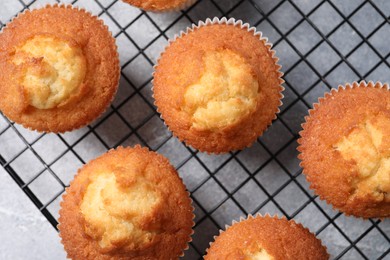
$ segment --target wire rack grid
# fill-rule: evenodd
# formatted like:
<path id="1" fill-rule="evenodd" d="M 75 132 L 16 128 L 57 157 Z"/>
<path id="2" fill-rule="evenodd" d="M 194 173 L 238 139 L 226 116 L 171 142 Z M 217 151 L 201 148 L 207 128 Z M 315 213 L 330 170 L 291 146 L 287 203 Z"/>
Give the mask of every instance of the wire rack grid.
<path id="1" fill-rule="evenodd" d="M 56 228 L 61 195 L 77 170 L 82 164 L 114 147 L 139 143 L 163 154 L 171 160 L 186 184 L 194 202 L 196 218 L 195 234 L 184 259 L 200 259 L 214 236 L 234 219 L 257 212 L 283 215 L 302 223 L 322 239 L 333 259 L 390 259 L 390 221 L 373 219 L 365 221 L 345 216 L 322 201 L 310 190 L 297 160 L 296 141 L 303 119 L 313 102 L 331 88 L 344 83 L 362 79 L 386 82 L 390 81 L 390 45 L 386 42 L 390 37 L 390 2 L 386 0 L 328 0 L 198 0 L 194 5 L 183 11 L 175 13 L 159 14 L 145 12 L 117 0 L 38 1 L 33 0 L 1 1 L 0 22 L 1 28 L 19 12 L 49 3 L 69 3 L 85 8 L 105 21 L 116 38 L 120 54 L 122 73 L 118 95 L 104 116 L 89 126 L 66 134 L 45 134 L 29 131 L 0 115 L 0 163 L 52 225 Z M 251 148 L 218 156 L 205 154 L 187 147 L 171 135 L 159 117 L 153 104 L 151 89 L 151 74 L 157 58 L 170 39 L 193 23 L 215 16 L 240 19 L 256 27 L 272 42 L 283 67 L 285 82 L 284 103 L 278 118 Z"/>

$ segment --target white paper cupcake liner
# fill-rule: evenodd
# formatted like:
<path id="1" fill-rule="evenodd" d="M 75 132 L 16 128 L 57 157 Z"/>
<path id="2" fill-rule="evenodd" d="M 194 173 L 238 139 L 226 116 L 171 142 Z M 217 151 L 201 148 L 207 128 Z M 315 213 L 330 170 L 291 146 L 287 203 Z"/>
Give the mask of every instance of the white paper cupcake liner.
<path id="1" fill-rule="evenodd" d="M 299 147 L 301 146 L 302 134 L 305 130 L 305 125 L 308 120 L 325 99 L 332 98 L 335 94 L 339 92 L 344 91 L 355 88 L 363 88 L 372 87 L 381 89 L 384 88 L 390 91 L 390 87 L 388 83 L 383 83 L 379 81 L 375 82 L 371 81 L 366 82 L 365 80 L 359 82 L 355 81 L 351 83 L 345 83 L 345 85 L 339 85 L 338 88 L 332 88 L 329 92 L 325 92 L 323 97 L 319 97 L 316 103 L 314 103 L 312 108 L 308 110 L 308 115 L 304 117 L 304 121 L 301 125 L 301 129 L 302 129 L 299 133 L 300 137 L 297 141 L 299 145 L 298 145 L 297 149 L 299 153 L 298 158 L 300 161 L 299 166 L 303 169 L 303 173 L 305 172 L 304 168 L 302 164 L 302 157 L 301 159 L 302 152 L 299 151 Z M 334 205 L 327 200 L 323 195 L 317 193 L 316 189 L 314 188 L 312 183 L 309 181 L 310 186 L 309 187 L 314 193 L 316 195 L 323 201 L 328 205 L 332 207 L 332 209 L 336 211 L 341 212 L 347 216 L 350 216 L 358 218 L 367 219 L 363 217 L 360 217 L 343 212 L 338 208 L 334 207 Z"/>
<path id="2" fill-rule="evenodd" d="M 308 231 L 311 234 L 316 237 L 315 233 L 312 232 L 306 227 L 292 219 L 288 220 L 285 216 L 281 216 L 281 217 L 277 214 L 273 215 L 273 216 L 268 213 L 264 215 L 260 214 L 261 213 L 257 213 L 254 215 L 250 214 L 246 217 L 242 216 L 237 220 L 233 220 L 231 225 L 225 225 L 225 229 L 224 230 L 220 229 L 218 235 L 214 236 L 213 239 L 215 241 L 209 242 L 209 246 L 206 250 L 206 256 L 208 252 L 212 245 L 220 235 L 228 230 L 228 229 L 236 224 L 252 219 L 261 218 L 272 218 L 278 220 L 286 220 L 289 222 L 295 223 L 295 224 L 303 229 Z M 327 251 L 327 247 L 323 244 L 321 240 L 317 238 L 321 243 L 321 244 Z"/>
<path id="3" fill-rule="evenodd" d="M 185 250 L 186 252 L 189 248 L 191 242 L 193 241 L 192 236 L 194 235 L 195 231 L 194 232 L 195 221 L 194 221 L 196 216 L 195 215 L 195 209 L 192 198 L 191 199 L 191 194 L 187 189 L 187 194 L 190 200 L 192 212 L 192 231 L 187 242 L 187 245 L 183 250 L 182 254 L 178 256 L 181 258 L 185 256 Z M 184 186 L 186 187 L 182 178 L 179 175 L 180 180 L 182 181 Z"/>
<path id="4" fill-rule="evenodd" d="M 264 37 L 261 31 L 257 31 L 256 27 L 251 27 L 249 23 L 245 23 L 241 20 L 237 20 L 234 18 L 227 18 L 225 17 L 221 18 L 216 17 L 212 18 L 208 18 L 204 21 L 201 21 L 197 24 L 193 24 L 184 31 L 182 31 L 171 39 L 169 39 L 168 44 L 160 54 L 154 67 L 153 66 L 152 82 L 152 96 L 155 101 L 154 92 L 154 79 L 156 70 L 159 62 L 161 58 L 166 51 L 171 45 L 174 42 L 178 39 L 205 26 L 216 25 L 229 25 L 234 26 L 247 31 L 251 33 L 261 41 L 267 48 L 270 53 L 273 60 L 276 66 L 276 72 L 278 73 L 279 85 L 279 104 L 278 109 L 275 114 L 271 122 L 267 126 L 263 133 L 268 130 L 269 127 L 276 118 L 277 120 L 277 116 L 280 112 L 280 108 L 283 104 L 282 100 L 284 97 L 283 92 L 285 89 L 283 86 L 284 82 L 285 82 L 283 78 L 284 74 L 281 70 L 282 66 L 278 63 L 279 59 L 276 55 L 276 51 L 272 49 L 272 43 L 270 43 L 267 37 Z M 166 124 L 164 119 L 155 102 L 154 101 L 154 105 L 157 109 L 157 111 L 160 115 L 160 117 L 164 123 L 164 124 L 172 134 L 182 142 L 184 141 L 173 132 Z M 254 144 L 252 143 L 246 147 L 252 146 Z"/>
<path id="5" fill-rule="evenodd" d="M 193 228 L 195 225 L 195 220 L 194 222 L 195 216 L 195 209 L 192 198 L 191 197 L 191 193 L 187 190 L 186 191 L 186 193 L 189 199 L 191 207 L 192 219 L 191 233 L 190 233 L 187 242 L 186 240 L 186 245 L 187 246 L 182 249 L 182 253 L 178 256 L 181 258 L 185 255 L 185 251 L 189 250 L 189 246 L 192 241 L 192 237 L 194 233 L 194 229 Z M 97 157 L 87 162 L 88 163 L 79 168 L 73 178 L 70 182 L 69 187 L 65 188 L 65 192 L 63 193 L 61 197 L 60 208 L 59 212 L 61 212 L 61 210 L 64 204 L 64 200 L 65 200 L 69 193 L 69 189 L 75 181 L 77 176 L 81 173 L 82 169 L 87 165 L 98 159 L 102 157 L 104 155 L 101 155 Z M 136 145 L 131 148 L 135 148 L 139 147 L 143 149 L 147 149 L 149 152 L 154 153 L 165 158 L 169 161 L 169 159 L 162 155 L 156 152 L 152 151 L 148 148 L 140 145 Z M 124 149 L 126 148 L 122 146 L 118 146 L 120 147 L 109 149 L 105 154 L 112 152 L 114 152 L 118 149 Z M 188 189 L 187 188 L 183 180 L 177 171 L 177 176 L 180 180 L 185 188 L 185 189 Z M 59 232 L 59 236 L 61 241 L 61 244 L 64 245 L 62 235 L 61 237 L 61 232 Z M 60 230 L 61 223 L 60 219 L 57 225 L 57 229 Z M 67 258 L 71 259 L 70 258 L 67 252 Z M 61 219 L 61 214 L 59 214 L 59 218 Z"/>
<path id="6" fill-rule="evenodd" d="M 79 129 L 86 126 L 90 124 L 96 120 L 104 114 L 110 106 L 115 98 L 119 87 L 119 83 L 121 75 L 121 71 L 119 55 L 118 48 L 116 41 L 112 33 L 109 28 L 104 22 L 104 21 L 97 16 L 88 11 L 83 8 L 74 6 L 70 4 L 39 4 L 32 9 L 26 9 L 19 13 L 14 17 L 6 24 L 2 28 L 0 31 L 1 34 L 5 30 L 7 30 L 8 25 L 12 23 L 15 20 L 27 14 L 35 11 L 40 9 L 49 8 L 56 8 L 71 9 L 79 11 L 87 14 L 98 21 L 103 29 L 108 31 L 113 41 L 112 43 L 115 47 L 115 51 L 116 55 L 113 59 L 117 60 L 119 71 L 118 75 L 117 86 L 112 96 L 111 100 L 108 104 L 106 108 L 101 112 L 99 116 L 87 122 L 83 125 L 75 127 L 69 130 L 62 132 L 57 132 L 60 133 L 70 132 Z M 41 131 L 25 125 L 21 124 L 24 128 L 41 133 L 52 133 L 45 131 Z"/>

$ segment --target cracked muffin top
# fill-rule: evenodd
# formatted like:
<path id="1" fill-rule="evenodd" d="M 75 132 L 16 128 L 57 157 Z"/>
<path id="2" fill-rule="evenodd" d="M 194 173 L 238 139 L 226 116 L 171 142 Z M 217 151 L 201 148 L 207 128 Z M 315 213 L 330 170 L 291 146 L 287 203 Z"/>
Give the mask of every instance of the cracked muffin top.
<path id="1" fill-rule="evenodd" d="M 301 153 L 300 157 L 304 171 L 311 186 L 319 196 L 338 209 L 349 215 L 366 218 L 371 218 L 375 217 L 382 218 L 390 216 L 390 92 L 387 85 L 360 82 L 360 84 L 356 83 L 337 90 L 333 90 L 316 104 L 308 117 L 301 133 L 300 145 L 298 149 Z"/>
<path id="2" fill-rule="evenodd" d="M 139 146 L 133 148 L 120 148 L 112 150 L 87 164 L 80 170 L 64 196 L 60 211 L 59 228 L 62 241 L 69 257 L 73 259 L 177 259 L 188 246 L 192 232 L 193 220 L 191 201 L 183 183 L 175 170 L 164 157 Z"/>
<path id="3" fill-rule="evenodd" d="M 168 127 L 178 138 L 197 149 L 211 153 L 223 153 L 244 148 L 251 145 L 264 131 L 276 116 L 281 97 L 282 83 L 280 67 L 270 45 L 266 41 L 253 31 L 239 24 L 222 24 L 210 24 L 196 28 L 188 33 L 183 35 L 170 44 L 159 59 L 154 76 L 153 87 L 157 108 Z"/>
<path id="4" fill-rule="evenodd" d="M 228 260 L 232 259 L 243 260 L 293 260 L 298 259 L 303 260 L 308 259 L 325 260 L 329 259 L 329 255 L 319 239 L 307 229 L 292 220 L 289 221 L 285 218 L 272 217 L 268 215 L 264 216 L 257 215 L 256 217 L 250 216 L 246 220 L 242 220 L 238 223 L 235 223 L 224 231 L 221 231 L 220 235 L 215 238 L 215 242 L 211 243 L 210 247 L 207 251 L 207 255 L 203 258 L 206 260 Z"/>
<path id="5" fill-rule="evenodd" d="M 22 13 L 12 21 L 8 23 L 0 35 L 0 68 L 2 72 L 0 76 L 0 110 L 11 120 L 33 130 L 49 132 L 65 132 L 81 127 L 89 123 L 101 114 L 111 102 L 117 90 L 119 79 L 119 61 L 115 41 L 108 29 L 100 20 L 83 10 L 76 9 L 71 6 L 56 5 Z"/>

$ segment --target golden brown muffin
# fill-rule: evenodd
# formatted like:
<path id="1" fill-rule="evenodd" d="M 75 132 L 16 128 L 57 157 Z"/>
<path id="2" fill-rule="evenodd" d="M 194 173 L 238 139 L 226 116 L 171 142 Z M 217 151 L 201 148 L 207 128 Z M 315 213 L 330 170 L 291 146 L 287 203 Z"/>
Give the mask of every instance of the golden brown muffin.
<path id="1" fill-rule="evenodd" d="M 307 229 L 292 220 L 288 221 L 285 217 L 280 219 L 276 216 L 272 217 L 267 214 L 264 218 L 260 215 L 254 217 L 250 215 L 247 220 L 242 220 L 238 223 L 234 223 L 218 236 L 207 251 L 207 255 L 203 258 L 206 260 L 229 260 L 233 259 L 238 260 L 310 260 L 322 260 L 329 259 L 329 255 L 319 239 Z"/>
<path id="2" fill-rule="evenodd" d="M 31 11 L 24 12 L 8 24 L 0 35 L 0 110 L 11 120 L 33 130 L 49 132 L 63 132 L 72 130 L 86 125 L 103 113 L 112 100 L 118 87 L 120 71 L 118 55 L 115 40 L 102 21 L 83 10 L 75 9 L 71 6 L 55 5 Z"/>
<path id="3" fill-rule="evenodd" d="M 279 109 L 283 81 L 279 66 L 270 45 L 258 33 L 254 34 L 254 29 L 248 29 L 248 25 L 243 26 L 241 21 L 232 24 L 231 20 L 227 21 L 223 18 L 218 25 L 219 20 L 207 21 L 203 26 L 197 27 L 180 37 L 170 44 L 160 58 L 154 74 L 154 95 L 157 108 L 168 127 L 178 138 L 197 149 L 211 153 L 222 153 L 242 149 L 252 144 L 271 123 Z"/>
<path id="4" fill-rule="evenodd" d="M 118 148 L 109 152 L 90 162 L 80 169 L 74 180 L 64 194 L 60 209 L 59 228 L 62 241 L 69 258 L 74 259 L 177 259 L 188 246 L 192 232 L 193 220 L 191 201 L 184 185 L 175 170 L 166 158 L 145 148 L 137 146 L 133 148 Z"/>
<path id="5" fill-rule="evenodd" d="M 160 12 L 178 10 L 183 9 L 195 2 L 197 0 L 122 0 L 125 2 L 129 4 L 137 7 L 147 11 Z"/>
<path id="6" fill-rule="evenodd" d="M 298 149 L 301 153 L 299 157 L 302 161 L 303 171 L 315 192 L 323 199 L 348 215 L 353 215 L 358 217 L 369 218 L 375 217 L 382 218 L 390 216 L 390 93 L 388 85 L 360 82 L 351 84 L 347 84 L 345 89 L 340 86 L 338 90 L 334 89 L 318 102 L 310 112 L 303 127 L 299 141 L 300 145 Z"/>

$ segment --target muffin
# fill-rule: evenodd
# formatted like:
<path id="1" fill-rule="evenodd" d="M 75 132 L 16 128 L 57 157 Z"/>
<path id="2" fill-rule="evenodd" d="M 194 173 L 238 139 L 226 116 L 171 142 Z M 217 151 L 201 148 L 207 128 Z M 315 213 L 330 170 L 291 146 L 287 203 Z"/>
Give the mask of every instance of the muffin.
<path id="1" fill-rule="evenodd" d="M 319 260 L 329 259 L 329 255 L 319 239 L 307 229 L 291 220 L 289 221 L 285 218 L 280 219 L 276 216 L 272 217 L 267 215 L 263 218 L 260 214 L 255 217 L 250 215 L 247 220 L 242 220 L 238 223 L 233 222 L 232 226 L 221 232 L 219 236 L 215 238 L 215 242 L 211 243 L 210 247 L 207 251 L 207 255 L 203 258 L 206 260 L 228 260 L 232 259 L 253 260 L 257 259 L 266 260 L 294 260 L 298 259 L 303 260 L 305 259 L 310 260 L 314 259 Z"/>
<path id="2" fill-rule="evenodd" d="M 366 218 L 383 218 L 390 217 L 390 93 L 388 84 L 357 82 L 344 86 L 340 86 L 338 90 L 334 89 L 318 102 L 310 112 L 300 133 L 301 137 L 298 141 L 300 145 L 298 149 L 301 153 L 299 157 L 302 161 L 303 171 L 315 192 L 321 199 L 325 200 L 335 208 L 349 215 Z"/>
<path id="3" fill-rule="evenodd" d="M 192 232 L 193 220 L 193 211 L 189 194 L 177 173 L 166 158 L 145 148 L 137 146 L 133 148 L 124 148 L 120 147 L 105 154 L 90 162 L 80 169 L 74 180 L 64 195 L 61 204 L 59 223 L 60 235 L 68 257 L 74 260 L 83 259 L 177 259 L 188 246 Z"/>
<path id="4" fill-rule="evenodd" d="M 185 8 L 189 6 L 195 2 L 197 0 L 123 0 L 124 2 L 142 9 L 146 11 L 160 12 L 171 11 L 177 11 Z"/>
<path id="5" fill-rule="evenodd" d="M 76 9 L 71 6 L 55 5 L 31 11 L 27 10 L 12 21 L 8 23 L 0 35 L 0 80 L 0 109 L 9 119 L 30 129 L 47 132 L 64 132 L 85 126 L 104 112 L 112 100 L 117 90 L 120 73 L 119 61 L 115 40 L 102 21 L 81 9 Z"/>
<path id="6" fill-rule="evenodd" d="M 281 104 L 282 76 L 275 54 L 266 38 L 262 38 L 261 33 L 256 33 L 255 28 L 249 28 L 249 25 L 233 19 L 228 20 L 224 19 L 208 20 L 192 28 L 171 43 L 162 54 L 155 69 L 153 85 L 155 102 L 158 111 L 171 131 L 182 141 L 201 151 L 212 153 L 224 153 L 234 150 L 239 150 L 251 145 L 263 132 L 275 118 Z"/>

